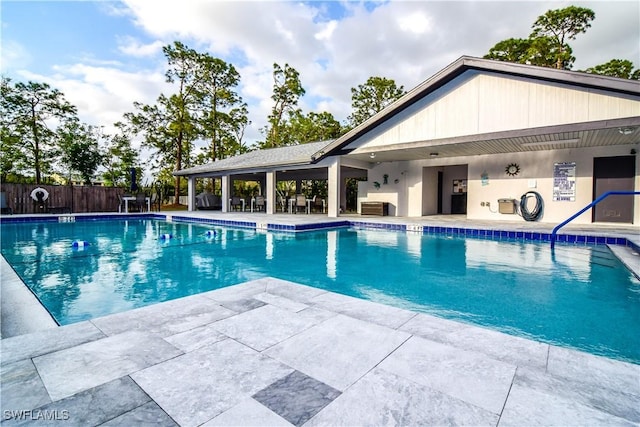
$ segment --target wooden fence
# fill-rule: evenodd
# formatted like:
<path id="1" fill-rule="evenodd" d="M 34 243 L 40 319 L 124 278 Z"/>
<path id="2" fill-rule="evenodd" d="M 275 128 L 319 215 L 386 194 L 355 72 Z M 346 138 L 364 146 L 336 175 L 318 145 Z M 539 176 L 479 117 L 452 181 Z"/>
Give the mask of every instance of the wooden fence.
<path id="1" fill-rule="evenodd" d="M 7 205 L 16 214 L 51 213 L 77 213 L 100 212 L 117 212 L 119 204 L 118 195 L 124 195 L 123 188 L 95 186 L 77 186 L 18 184 L 2 184 L 1 190 L 5 195 Z M 43 193 L 38 191 L 40 199 L 35 201 L 31 194 L 38 188 L 44 189 L 48 194 L 47 200 L 42 200 Z"/>

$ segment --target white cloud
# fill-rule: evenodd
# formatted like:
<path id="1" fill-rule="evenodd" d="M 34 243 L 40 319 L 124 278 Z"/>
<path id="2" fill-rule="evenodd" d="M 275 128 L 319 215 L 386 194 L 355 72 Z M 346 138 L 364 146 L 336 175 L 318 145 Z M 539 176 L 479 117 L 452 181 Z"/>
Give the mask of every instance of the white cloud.
<path id="1" fill-rule="evenodd" d="M 167 89 L 164 80 L 164 75 L 160 72 L 151 73 L 147 71 L 134 73 L 119 70 L 114 68 L 90 66 L 85 64 L 74 64 L 62 66 L 54 66 L 55 74 L 49 76 L 21 71 L 20 75 L 26 79 L 45 82 L 61 91 L 69 102 L 78 108 L 80 119 L 89 124 L 96 125 L 104 125 L 107 132 L 113 132 L 112 124 L 123 119 L 123 113 L 134 110 L 133 103 L 136 101 L 144 103 L 153 103 L 159 94 Z"/>
<path id="2" fill-rule="evenodd" d="M 118 37 L 118 50 L 125 55 L 136 57 L 150 57 L 155 55 L 162 51 L 163 46 L 166 44 L 159 40 L 149 44 L 143 44 L 133 37 L 127 36 Z"/>
<path id="3" fill-rule="evenodd" d="M 421 12 L 415 12 L 408 15 L 403 16 L 399 16 L 397 20 L 399 26 L 401 30 L 407 32 L 411 32 L 415 34 L 423 34 L 432 30 L 431 21 L 427 16 Z"/>
<path id="4" fill-rule="evenodd" d="M 335 20 L 332 20 L 321 26 L 324 27 L 313 36 L 318 40 L 329 40 L 338 24 L 339 23 Z"/>
<path id="5" fill-rule="evenodd" d="M 2 49 L 0 49 L 0 62 L 3 72 L 12 70 L 23 69 L 27 67 L 31 64 L 33 59 L 31 55 L 23 45 L 13 40 L 2 40 Z"/>

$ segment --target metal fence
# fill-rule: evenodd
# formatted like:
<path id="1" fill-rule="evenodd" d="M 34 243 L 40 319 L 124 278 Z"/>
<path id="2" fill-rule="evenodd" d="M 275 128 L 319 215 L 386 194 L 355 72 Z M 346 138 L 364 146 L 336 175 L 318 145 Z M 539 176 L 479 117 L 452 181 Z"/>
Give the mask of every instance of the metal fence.
<path id="1" fill-rule="evenodd" d="M 5 195 L 7 206 L 16 214 L 53 213 L 77 213 L 100 212 L 117 212 L 119 204 L 118 194 L 122 196 L 124 192 L 123 188 L 95 186 L 69 186 L 22 184 L 2 184 L 1 190 Z"/>

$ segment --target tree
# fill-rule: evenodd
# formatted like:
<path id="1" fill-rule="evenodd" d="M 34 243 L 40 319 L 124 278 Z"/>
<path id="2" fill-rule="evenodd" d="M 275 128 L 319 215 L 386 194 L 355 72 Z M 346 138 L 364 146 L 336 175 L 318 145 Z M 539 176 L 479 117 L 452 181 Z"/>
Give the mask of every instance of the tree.
<path id="1" fill-rule="evenodd" d="M 627 79 L 640 80 L 640 69 L 634 70 L 634 66 L 632 62 L 628 60 L 617 59 L 613 59 L 608 62 L 591 67 L 585 70 L 584 72 L 593 74 L 604 75 Z"/>
<path id="2" fill-rule="evenodd" d="M 42 180 L 42 174 L 50 171 L 56 153 L 55 146 L 55 132 L 48 126 L 62 123 L 76 118 L 76 108 L 64 99 L 64 95 L 56 89 L 51 88 L 48 84 L 33 82 L 23 83 L 19 82 L 12 86 L 9 78 L 3 78 L 1 86 L 0 116 L 2 116 L 2 129 L 3 144 L 10 141 L 16 144 L 16 148 L 20 150 L 26 166 L 34 171 L 36 184 L 40 184 Z"/>
<path id="3" fill-rule="evenodd" d="M 214 58 L 207 54 L 202 54 L 200 59 L 203 70 L 203 78 L 198 89 L 201 93 L 203 100 L 209 107 L 209 111 L 202 118 L 203 136 L 211 141 L 208 158 L 212 161 L 237 154 L 238 146 L 242 146 L 242 137 L 248 122 L 248 112 L 245 104 L 234 89 L 240 83 L 240 76 L 235 67 L 218 58 Z"/>
<path id="4" fill-rule="evenodd" d="M 570 69 L 575 59 L 572 55 L 572 48 L 567 44 L 564 45 L 562 54 L 559 53 L 552 39 L 548 37 L 536 37 L 538 38 L 518 39 L 509 39 L 499 42 L 491 48 L 483 58 L 509 62 L 555 68 L 560 54 L 563 58 L 563 68 Z"/>
<path id="5" fill-rule="evenodd" d="M 406 93 L 403 86 L 398 87 L 394 80 L 381 77 L 369 77 L 365 83 L 360 85 L 356 88 L 351 88 L 352 97 L 352 107 L 353 113 L 348 119 L 351 125 L 355 127 L 362 123 L 401 97 Z"/>
<path id="6" fill-rule="evenodd" d="M 558 61 L 561 61 L 561 69 L 571 69 L 576 58 L 572 55 L 572 49 L 568 44 L 564 44 L 562 47 L 558 47 L 551 37 L 538 37 L 531 39 L 531 43 L 526 55 L 524 63 L 534 65 L 551 68 L 556 68 L 558 65 Z"/>
<path id="7" fill-rule="evenodd" d="M 573 6 L 570 6 L 566 8 L 554 10 L 549 10 L 543 15 L 537 18 L 532 27 L 533 31 L 530 38 L 548 37 L 551 42 L 550 47 L 555 48 L 556 64 L 556 69 L 566 69 L 567 62 L 572 55 L 566 51 L 565 44 L 568 40 L 574 40 L 577 34 L 584 33 L 592 25 L 590 24 L 595 18 L 595 14 L 591 9 Z"/>
<path id="8" fill-rule="evenodd" d="M 20 146 L 20 138 L 14 133 L 12 133 L 8 127 L 3 124 L 0 127 L 0 182 L 5 183 L 10 182 L 9 177 L 12 176 L 14 180 L 24 169 L 27 162 Z"/>
<path id="9" fill-rule="evenodd" d="M 284 131 L 286 127 L 286 119 L 285 114 L 290 115 L 295 113 L 299 98 L 305 94 L 305 90 L 302 86 L 299 76 L 299 72 L 285 63 L 284 69 L 276 63 L 273 63 L 273 77 L 274 81 L 272 99 L 275 102 L 271 113 L 268 118 L 269 123 L 268 128 L 264 130 L 267 136 L 265 141 L 261 144 L 261 148 L 270 148 L 292 144 Z"/>
<path id="10" fill-rule="evenodd" d="M 528 56 L 528 51 L 530 48 L 532 43 L 531 39 L 511 38 L 499 42 L 495 44 L 483 58 L 488 59 L 517 63 L 526 63 L 526 59 Z"/>
<path id="11" fill-rule="evenodd" d="M 342 128 L 339 122 L 335 119 L 331 113 L 325 112 L 319 113 L 311 112 L 305 116 L 301 111 L 297 111 L 291 115 L 287 128 L 287 133 L 292 143 L 296 145 L 310 142 L 323 141 L 336 138 L 340 136 L 342 132 Z"/>
<path id="12" fill-rule="evenodd" d="M 165 74 L 167 82 L 177 85 L 176 93 L 169 96 L 163 94 L 159 96 L 155 105 L 146 105 L 137 102 L 133 104 L 138 113 L 126 113 L 125 118 L 131 126 L 132 133 L 144 134 L 143 145 L 155 150 L 155 154 L 160 157 L 154 159 L 158 168 L 168 164 L 174 164 L 174 170 L 181 170 L 184 165 L 189 165 L 194 142 L 200 135 L 200 130 L 198 126 L 198 115 L 203 109 L 202 95 L 198 90 L 205 77 L 201 65 L 201 57 L 195 50 L 188 48 L 180 42 L 173 42 L 175 44 L 162 48 L 168 63 L 168 69 Z M 180 193 L 180 176 L 175 176 L 174 200 L 178 204 Z"/>
<path id="13" fill-rule="evenodd" d="M 595 18 L 594 12 L 586 8 L 571 6 L 563 9 L 550 10 L 537 18 L 532 27 L 533 31 L 527 39 L 507 39 L 499 42 L 491 48 L 484 58 L 510 62 L 520 63 L 562 69 L 571 69 L 575 60 L 572 54 L 572 49 L 568 43 L 569 40 L 574 40 L 577 34 L 585 32 L 591 26 L 590 22 Z"/>
<path id="14" fill-rule="evenodd" d="M 196 125 L 185 105 L 184 100 L 181 96 L 177 95 L 166 96 L 161 94 L 155 105 L 145 105 L 137 102 L 133 104 L 138 111 L 134 113 L 126 113 L 125 118 L 129 123 L 131 131 L 136 134 L 143 134 L 142 145 L 155 150 L 155 154 L 149 160 L 153 169 L 159 170 L 169 165 L 173 165 L 173 170 L 180 170 L 185 166 L 190 164 L 189 158 L 193 148 L 193 143 L 199 135 Z M 180 196 L 180 176 L 175 176 L 174 197 L 177 204 Z"/>
<path id="15" fill-rule="evenodd" d="M 129 187 L 131 186 L 131 181 L 130 168 L 140 169 L 137 151 L 132 148 L 130 138 L 126 131 L 125 126 L 121 123 L 116 123 L 116 127 L 120 133 L 113 135 L 102 135 L 101 139 L 105 141 L 105 145 L 103 149 L 104 155 L 104 163 L 105 171 L 103 175 L 106 185 Z"/>
<path id="16" fill-rule="evenodd" d="M 91 185 L 95 173 L 101 164 L 104 158 L 97 141 L 95 128 L 79 122 L 78 120 L 69 120 L 57 128 L 58 145 L 60 152 L 60 161 L 64 166 L 71 182 L 72 171 L 78 173 L 82 179 L 85 185 Z"/>

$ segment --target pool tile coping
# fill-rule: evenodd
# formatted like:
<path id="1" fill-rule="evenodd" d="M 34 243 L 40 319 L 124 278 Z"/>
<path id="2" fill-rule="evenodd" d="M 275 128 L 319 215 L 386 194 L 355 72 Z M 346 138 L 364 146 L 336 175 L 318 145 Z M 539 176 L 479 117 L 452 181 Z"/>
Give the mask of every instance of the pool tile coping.
<path id="1" fill-rule="evenodd" d="M 551 242 L 551 233 L 539 231 L 507 230 L 488 228 L 452 227 L 446 226 L 413 224 L 409 219 L 404 223 L 392 223 L 350 219 L 312 222 L 299 224 L 288 224 L 212 218 L 195 217 L 169 213 L 165 214 L 153 213 L 146 214 L 124 214 L 76 215 L 70 214 L 54 216 L 48 215 L 13 217 L 4 216 L 0 218 L 0 223 L 59 222 L 66 222 L 123 219 L 133 220 L 138 219 L 154 219 L 190 223 L 208 224 L 216 226 L 247 228 L 259 230 L 285 232 L 304 232 L 347 227 L 409 232 L 432 235 L 441 235 L 480 239 L 529 241 L 534 242 Z M 636 252 L 640 252 L 640 243 L 626 237 L 600 235 L 605 233 L 599 230 L 588 233 L 578 234 L 560 233 L 556 235 L 556 243 L 572 245 L 616 245 L 629 247 Z M 497 220 L 496 227 L 505 228 L 501 223 Z"/>
<path id="2" fill-rule="evenodd" d="M 429 424 L 455 421 L 461 424 L 559 424 L 591 424 L 632 425 L 640 422 L 640 366 L 508 335 L 467 324 L 395 308 L 396 325 L 377 323 L 389 317 L 388 306 L 273 278 L 267 278 L 174 300 L 188 314 L 190 305 L 202 306 L 204 300 L 241 308 L 221 319 L 196 316 L 168 317 L 162 330 L 182 332 L 164 337 L 146 329 L 144 318 L 166 312 L 169 302 L 130 311 L 126 330 L 116 327 L 111 335 L 96 326 L 121 322 L 117 314 L 50 330 L 1 340 L 3 388 L 25 396 L 43 388 L 60 399 L 32 408 L 1 408 L 40 411 L 69 411 L 77 419 L 90 419 L 89 410 L 107 414 L 105 421 L 152 415 L 167 425 L 216 425 L 258 417 L 259 421 L 290 426 L 286 421 L 309 417 L 291 417 L 290 408 L 314 408 L 306 425 L 381 424 L 389 415 L 394 424 Z M 311 324 L 280 336 L 278 343 L 261 351 L 248 347 L 253 331 L 246 315 L 266 305 L 232 304 L 256 297 L 277 310 L 289 310 L 286 316 L 294 322 L 311 309 L 326 311 Z M 253 396 L 267 393 L 273 384 L 280 383 L 294 372 L 314 380 L 288 382 L 289 394 L 295 395 L 296 384 L 314 383 L 317 390 L 338 390 L 323 400 L 263 406 Z M 253 374 L 239 361 L 225 377 L 246 385 L 240 388 L 222 379 L 203 379 L 201 373 L 219 370 L 206 361 L 224 354 L 232 361 L 235 350 L 254 370 L 266 363 L 272 373 L 261 376 L 263 383 L 252 383 Z M 195 375 L 202 387 L 231 387 L 225 397 L 195 390 L 185 395 L 172 395 L 170 384 L 188 382 Z M 201 338 L 204 327 L 222 336 L 199 347 L 172 347 L 173 336 Z M 74 379 L 72 395 L 62 394 L 55 387 L 69 388 L 62 380 L 42 382 L 42 378 L 64 378 L 64 369 L 86 369 L 89 379 Z M 128 345 L 131 334 L 160 346 L 168 355 L 149 359 L 143 346 Z M 232 339 L 217 329 L 218 322 L 235 322 L 239 326 Z M 106 387 L 112 387 L 108 397 L 89 406 L 80 404 Z M 378 347 L 375 357 L 367 340 L 357 339 L 362 335 L 386 342 L 387 350 Z M 133 405 L 122 405 L 122 398 L 135 393 L 150 396 Z M 77 353 L 87 359 L 70 367 L 56 361 L 72 359 Z M 279 318 L 269 320 L 275 335 L 283 333 Z M 114 339 L 124 348 L 121 355 L 112 355 Z M 118 367 L 117 379 L 103 374 L 113 365 Z M 342 351 L 354 354 L 366 354 L 368 358 L 352 357 L 345 361 Z M 352 379 L 345 382 L 339 370 L 346 369 Z M 102 366 L 93 379 L 90 366 Z M 183 409 L 189 404 L 195 415 Z M 32 381 L 18 381 L 27 375 Z M 177 389 L 191 390 L 186 384 Z"/>

